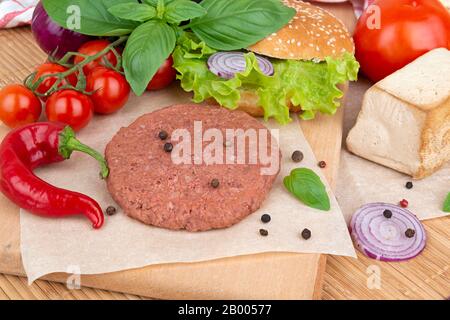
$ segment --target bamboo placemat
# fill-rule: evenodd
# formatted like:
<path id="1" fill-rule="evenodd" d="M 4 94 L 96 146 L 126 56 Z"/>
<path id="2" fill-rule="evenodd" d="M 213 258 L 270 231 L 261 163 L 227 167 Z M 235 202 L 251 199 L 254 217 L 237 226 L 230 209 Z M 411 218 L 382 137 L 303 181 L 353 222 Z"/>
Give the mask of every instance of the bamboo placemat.
<path id="1" fill-rule="evenodd" d="M 450 217 L 425 222 L 429 240 L 424 253 L 409 262 L 395 263 L 384 263 L 369 259 L 359 253 L 358 260 L 340 257 L 328 257 L 322 298 L 327 300 L 338 299 L 445 299 L 450 297 Z M 26 278 L 0 274 L 0 299 L 74 299 L 78 300 L 95 299 L 143 299 L 137 296 L 83 287 L 79 290 L 70 290 L 63 284 L 39 280 L 29 287 Z M 10 83 L 21 82 L 33 67 L 45 61 L 45 56 L 34 43 L 28 28 L 0 31 L 0 59 L 2 67 L 0 71 L 0 87 Z"/>

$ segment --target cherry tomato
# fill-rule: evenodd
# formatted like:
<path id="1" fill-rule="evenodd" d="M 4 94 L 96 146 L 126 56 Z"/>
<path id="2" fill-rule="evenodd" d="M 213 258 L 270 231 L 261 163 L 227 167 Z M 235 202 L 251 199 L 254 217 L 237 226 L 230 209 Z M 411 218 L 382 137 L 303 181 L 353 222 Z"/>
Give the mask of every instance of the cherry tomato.
<path id="1" fill-rule="evenodd" d="M 9 85 L 0 90 L 0 120 L 11 128 L 15 128 L 27 124 L 35 122 L 39 119 L 42 109 L 41 103 L 31 90 L 22 85 L 15 84 L 13 85 Z"/>
<path id="2" fill-rule="evenodd" d="M 176 71 L 173 67 L 173 58 L 170 56 L 159 69 L 152 79 L 147 88 L 147 90 L 151 91 L 154 90 L 159 90 L 164 88 L 171 84 L 175 79 L 176 77 Z"/>
<path id="3" fill-rule="evenodd" d="M 86 90 L 94 93 L 90 96 L 94 104 L 94 112 L 102 114 L 109 114 L 118 110 L 124 106 L 128 100 L 130 92 L 130 86 L 123 75 L 113 70 L 100 66 L 91 71 L 87 78 L 87 85 Z"/>
<path id="4" fill-rule="evenodd" d="M 82 45 L 78 50 L 78 52 L 85 55 L 92 56 L 97 54 L 101 51 L 105 49 L 111 43 L 106 40 L 92 40 L 94 41 L 89 41 Z M 86 76 L 95 68 L 100 65 L 104 64 L 104 59 L 107 59 L 113 66 L 117 66 L 117 59 L 115 55 L 111 50 L 109 52 L 95 60 L 87 64 L 83 69 Z M 84 57 L 76 56 L 73 63 L 77 64 L 83 61 Z M 120 55 L 120 52 L 117 48 L 116 50 Z"/>
<path id="5" fill-rule="evenodd" d="M 41 65 L 36 69 L 36 76 L 34 77 L 34 81 L 38 80 L 41 77 L 46 75 L 60 73 L 69 70 L 65 67 L 54 63 L 45 63 Z M 44 94 L 54 85 L 57 80 L 57 77 L 48 77 L 40 84 L 36 90 L 39 94 Z M 70 84 L 75 87 L 77 83 L 77 77 L 75 73 L 69 76 L 63 81 L 61 82 L 61 86 L 68 84 Z M 40 97 L 44 101 L 48 99 L 48 97 Z"/>
<path id="6" fill-rule="evenodd" d="M 374 81 L 379 81 L 434 48 L 443 47 L 450 49 L 450 14 L 438 0 L 377 0 L 373 2 L 374 8 L 379 8 L 379 16 L 376 10 L 366 10 L 358 22 L 354 36 L 356 48 L 356 57 L 359 62 L 364 73 Z"/>
<path id="7" fill-rule="evenodd" d="M 46 108 L 45 110 L 48 121 L 64 123 L 71 126 L 76 131 L 77 131 L 85 127 L 90 121 L 93 115 L 93 102 L 88 96 L 74 90 L 67 89 L 56 92 L 50 96 L 46 103 Z"/>

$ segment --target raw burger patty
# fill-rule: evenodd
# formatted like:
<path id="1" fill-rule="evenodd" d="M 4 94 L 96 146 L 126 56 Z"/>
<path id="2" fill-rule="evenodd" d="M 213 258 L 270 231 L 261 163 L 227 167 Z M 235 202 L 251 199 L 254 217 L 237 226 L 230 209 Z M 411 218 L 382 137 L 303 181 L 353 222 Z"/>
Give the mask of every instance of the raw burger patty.
<path id="1" fill-rule="evenodd" d="M 189 231 L 201 231 L 232 226 L 259 208 L 270 190 L 277 175 L 260 175 L 260 169 L 264 166 L 259 163 L 255 164 L 217 164 L 209 165 L 203 164 L 173 164 L 170 153 L 164 152 L 163 145 L 170 141 L 173 130 L 183 128 L 189 130 L 193 141 L 194 121 L 202 120 L 203 133 L 207 128 L 217 128 L 221 130 L 225 139 L 225 129 L 266 129 L 260 122 L 241 111 L 231 112 L 222 108 L 193 105 L 176 105 L 142 116 L 127 128 L 121 128 L 106 148 L 106 156 L 110 169 L 110 175 L 107 182 L 108 188 L 114 199 L 121 207 L 127 215 L 147 224 L 174 230 L 185 229 Z M 169 134 L 167 141 L 162 141 L 157 135 L 163 130 Z M 214 179 L 219 179 L 219 188 L 213 188 L 210 183 Z M 231 146 L 223 144 L 223 152 Z M 211 142 L 203 142 L 204 147 Z M 266 154 L 270 155 L 270 148 Z"/>

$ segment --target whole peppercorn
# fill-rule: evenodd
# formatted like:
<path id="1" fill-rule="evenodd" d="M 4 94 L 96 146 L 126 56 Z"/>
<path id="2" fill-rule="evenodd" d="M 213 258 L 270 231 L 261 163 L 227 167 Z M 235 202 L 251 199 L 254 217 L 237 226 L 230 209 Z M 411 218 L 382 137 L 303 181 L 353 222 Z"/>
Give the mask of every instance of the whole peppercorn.
<path id="1" fill-rule="evenodd" d="M 268 214 L 264 214 L 261 216 L 261 220 L 263 223 L 267 223 L 271 221 L 271 216 Z"/>
<path id="2" fill-rule="evenodd" d="M 260 235 L 266 237 L 264 236 L 268 236 L 269 233 L 268 232 L 266 229 L 260 229 L 259 231 Z"/>
<path id="3" fill-rule="evenodd" d="M 305 228 L 301 233 L 302 238 L 306 240 L 310 239 L 311 237 L 311 232 L 310 230 Z"/>
<path id="4" fill-rule="evenodd" d="M 415 235 L 415 230 L 408 228 L 405 232 L 405 236 L 408 238 L 413 238 Z"/>
<path id="5" fill-rule="evenodd" d="M 325 161 L 320 161 L 318 164 L 319 167 L 321 168 L 325 168 L 327 165 Z"/>
<path id="6" fill-rule="evenodd" d="M 211 186 L 214 188 L 218 188 L 220 184 L 219 180 L 217 179 L 212 179 L 211 182 Z"/>
<path id="7" fill-rule="evenodd" d="M 172 143 L 165 143 L 164 146 L 164 151 L 168 152 L 168 153 L 172 152 L 173 148 L 173 147 Z"/>
<path id="8" fill-rule="evenodd" d="M 408 189 L 412 189 L 413 187 L 413 183 L 410 181 L 406 183 L 405 187 Z"/>
<path id="9" fill-rule="evenodd" d="M 168 137 L 168 133 L 165 131 L 163 130 L 159 132 L 158 137 L 162 140 L 166 140 Z"/>
<path id="10" fill-rule="evenodd" d="M 302 161 L 304 157 L 304 155 L 301 151 L 297 150 L 295 151 L 294 151 L 291 157 L 294 162 L 298 162 L 297 163 Z"/>
<path id="11" fill-rule="evenodd" d="M 399 204 L 401 204 L 399 205 L 403 208 L 407 208 L 409 204 L 409 203 L 406 199 L 402 199 Z"/>
<path id="12" fill-rule="evenodd" d="M 392 211 L 390 210 L 384 210 L 383 215 L 385 218 L 390 219 L 392 216 Z"/>
<path id="13" fill-rule="evenodd" d="M 117 211 L 115 207 L 113 206 L 108 206 L 106 210 L 106 214 L 109 216 L 111 216 L 115 214 L 116 214 Z"/>

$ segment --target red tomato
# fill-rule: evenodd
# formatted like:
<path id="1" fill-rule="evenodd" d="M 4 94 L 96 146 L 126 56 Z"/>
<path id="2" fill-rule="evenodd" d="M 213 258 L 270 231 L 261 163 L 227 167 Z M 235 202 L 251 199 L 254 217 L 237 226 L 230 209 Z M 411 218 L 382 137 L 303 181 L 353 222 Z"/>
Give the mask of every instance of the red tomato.
<path id="1" fill-rule="evenodd" d="M 69 70 L 65 67 L 54 63 L 45 63 L 41 65 L 36 69 L 36 75 L 34 79 L 35 81 L 41 77 L 46 75 L 60 73 Z M 57 80 L 57 77 L 48 77 L 40 84 L 36 90 L 39 94 L 44 94 L 54 85 Z M 76 86 L 77 82 L 77 77 L 75 73 L 67 77 L 61 84 L 61 86 L 69 83 L 73 86 Z M 40 97 L 44 101 L 48 99 L 48 97 Z"/>
<path id="2" fill-rule="evenodd" d="M 102 114 L 108 114 L 113 113 L 123 107 L 128 100 L 130 92 L 130 86 L 123 75 L 113 70 L 100 66 L 91 71 L 87 78 L 87 85 L 86 90 L 94 93 L 90 96 L 94 104 L 94 112 Z"/>
<path id="3" fill-rule="evenodd" d="M 106 40 L 92 40 L 94 41 L 89 41 L 83 44 L 78 50 L 78 52 L 85 55 L 92 56 L 97 54 L 108 46 L 110 42 Z M 117 66 L 117 59 L 115 55 L 111 50 L 109 52 L 95 60 L 87 64 L 83 69 L 86 76 L 95 68 L 100 65 L 104 64 L 104 59 L 107 59 L 113 66 Z M 84 57 L 76 56 L 74 60 L 74 64 L 78 64 L 84 60 Z M 116 50 L 120 55 L 120 51 Z"/>
<path id="4" fill-rule="evenodd" d="M 60 122 L 69 125 L 76 131 L 77 131 L 85 127 L 91 119 L 93 115 L 93 102 L 88 96 L 74 90 L 63 90 L 53 93 L 46 103 L 46 108 L 45 110 L 48 120 L 54 122 Z"/>
<path id="5" fill-rule="evenodd" d="M 0 120 L 11 128 L 15 128 L 27 124 L 35 122 L 39 119 L 42 109 L 41 103 L 31 90 L 22 85 L 15 84 L 13 85 L 9 85 L 0 90 Z"/>
<path id="6" fill-rule="evenodd" d="M 164 88 L 171 84 L 175 79 L 176 77 L 176 71 L 173 67 L 173 58 L 170 56 L 159 69 L 152 79 L 147 88 L 147 90 L 151 91 L 154 90 L 159 90 Z"/>
<path id="7" fill-rule="evenodd" d="M 356 48 L 356 57 L 359 62 L 364 73 L 374 81 L 380 80 L 408 64 L 418 57 L 435 48 L 442 47 L 450 49 L 450 14 L 438 0 L 377 0 L 372 4 L 380 9 L 378 17 L 376 11 L 366 10 L 358 22 L 354 36 Z M 378 29 L 376 25 L 378 19 L 380 23 Z"/>

